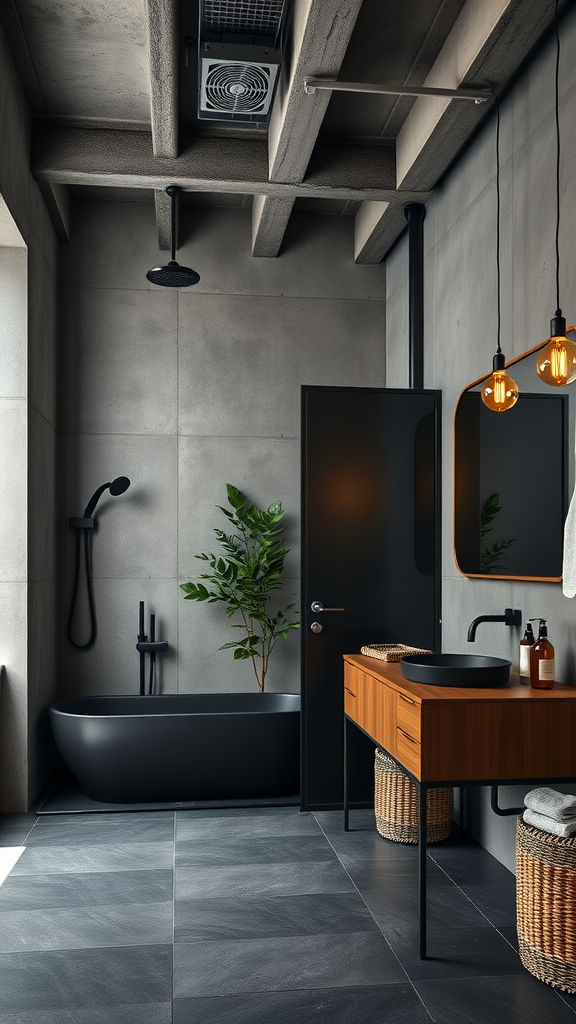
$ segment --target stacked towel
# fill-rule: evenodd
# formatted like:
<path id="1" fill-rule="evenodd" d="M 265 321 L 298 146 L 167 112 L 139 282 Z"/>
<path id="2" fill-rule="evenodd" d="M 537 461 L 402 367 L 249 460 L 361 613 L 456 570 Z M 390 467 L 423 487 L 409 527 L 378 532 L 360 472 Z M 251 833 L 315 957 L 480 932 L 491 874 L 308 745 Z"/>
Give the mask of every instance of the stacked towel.
<path id="1" fill-rule="evenodd" d="M 576 797 L 547 788 L 541 788 L 530 791 L 525 797 L 524 802 L 527 809 L 523 814 L 523 818 L 526 823 L 558 836 L 567 837 L 576 833 Z"/>

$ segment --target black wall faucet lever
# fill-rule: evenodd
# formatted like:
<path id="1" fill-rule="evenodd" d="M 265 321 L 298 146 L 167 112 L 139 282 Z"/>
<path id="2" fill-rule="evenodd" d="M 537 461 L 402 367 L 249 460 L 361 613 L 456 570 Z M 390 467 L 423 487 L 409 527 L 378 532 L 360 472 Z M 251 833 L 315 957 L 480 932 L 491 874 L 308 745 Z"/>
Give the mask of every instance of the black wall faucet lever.
<path id="1" fill-rule="evenodd" d="M 502 622 L 508 626 L 521 626 L 522 620 L 522 615 L 521 610 L 516 609 L 506 608 L 504 615 L 480 615 L 473 620 L 469 627 L 467 637 L 468 642 L 475 641 L 477 626 L 483 622 Z"/>

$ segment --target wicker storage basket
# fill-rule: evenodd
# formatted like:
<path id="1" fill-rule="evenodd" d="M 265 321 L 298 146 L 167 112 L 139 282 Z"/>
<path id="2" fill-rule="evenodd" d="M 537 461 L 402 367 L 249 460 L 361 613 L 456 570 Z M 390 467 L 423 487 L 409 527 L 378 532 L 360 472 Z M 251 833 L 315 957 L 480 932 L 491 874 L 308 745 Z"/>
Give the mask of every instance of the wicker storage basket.
<path id="1" fill-rule="evenodd" d="M 418 793 L 417 786 L 398 766 L 395 761 L 380 749 L 376 747 L 375 760 L 375 814 L 377 831 L 385 838 L 396 842 L 418 844 Z M 452 788 L 438 788 L 427 790 L 427 843 L 433 843 L 446 839 L 450 833 L 452 818 Z"/>
<path id="2" fill-rule="evenodd" d="M 516 909 L 520 959 L 527 970 L 540 980 L 555 988 L 576 994 L 576 837 L 558 837 L 525 823 L 521 815 L 517 820 L 516 837 Z"/>

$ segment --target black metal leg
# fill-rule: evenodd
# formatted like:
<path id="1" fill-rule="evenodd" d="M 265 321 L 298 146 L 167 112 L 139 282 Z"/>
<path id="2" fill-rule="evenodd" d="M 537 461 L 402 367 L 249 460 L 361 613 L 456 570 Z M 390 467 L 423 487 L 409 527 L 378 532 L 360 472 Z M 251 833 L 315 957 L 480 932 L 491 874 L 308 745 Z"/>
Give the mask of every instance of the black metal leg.
<path id="1" fill-rule="evenodd" d="M 427 851 L 427 784 L 420 783 L 418 787 L 419 793 L 419 931 L 420 959 L 426 959 L 426 873 Z"/>
<path id="2" fill-rule="evenodd" d="M 348 767 L 347 744 L 347 739 L 348 721 L 346 715 L 344 715 L 344 728 L 343 737 L 344 741 L 343 754 L 343 765 L 344 769 L 343 774 L 343 804 L 344 826 L 344 831 L 349 831 L 349 817 L 348 794 Z"/>

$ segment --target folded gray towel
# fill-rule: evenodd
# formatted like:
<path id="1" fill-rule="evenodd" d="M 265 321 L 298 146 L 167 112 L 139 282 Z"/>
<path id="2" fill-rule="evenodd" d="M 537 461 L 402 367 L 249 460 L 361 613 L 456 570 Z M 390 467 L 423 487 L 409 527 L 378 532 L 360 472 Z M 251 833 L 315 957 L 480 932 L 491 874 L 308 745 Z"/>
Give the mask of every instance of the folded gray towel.
<path id="1" fill-rule="evenodd" d="M 561 793 L 549 788 L 542 787 L 528 792 L 524 799 L 525 806 L 532 811 L 545 815 L 559 822 L 563 822 L 576 817 L 576 799 L 573 795 Z"/>
<path id="2" fill-rule="evenodd" d="M 523 819 L 527 824 L 532 825 L 546 832 L 562 837 L 568 837 L 576 833 L 576 817 L 572 819 L 562 823 L 554 819 L 528 809 L 523 812 Z"/>

